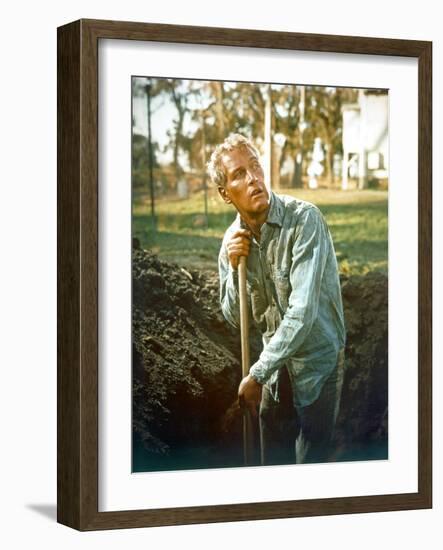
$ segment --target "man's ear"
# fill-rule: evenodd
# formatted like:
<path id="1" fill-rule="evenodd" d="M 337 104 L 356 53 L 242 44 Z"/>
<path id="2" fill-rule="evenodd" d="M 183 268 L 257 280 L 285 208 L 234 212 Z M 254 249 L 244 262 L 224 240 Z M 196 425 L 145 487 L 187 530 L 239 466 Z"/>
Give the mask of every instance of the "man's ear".
<path id="1" fill-rule="evenodd" d="M 232 203 L 232 201 L 229 196 L 225 188 L 221 186 L 219 186 L 218 189 L 218 191 L 221 197 L 225 203 L 230 204 Z"/>

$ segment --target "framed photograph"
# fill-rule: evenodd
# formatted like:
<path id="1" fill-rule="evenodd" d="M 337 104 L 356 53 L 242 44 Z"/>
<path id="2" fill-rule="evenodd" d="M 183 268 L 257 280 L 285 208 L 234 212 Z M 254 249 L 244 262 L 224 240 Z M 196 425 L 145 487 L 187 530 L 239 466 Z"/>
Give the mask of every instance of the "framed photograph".
<path id="1" fill-rule="evenodd" d="M 80 20 L 58 28 L 58 522 L 80 530 L 90 530 L 430 508 L 432 504 L 432 374 L 431 370 L 432 264 L 432 46 L 431 42 L 89 20 Z"/>

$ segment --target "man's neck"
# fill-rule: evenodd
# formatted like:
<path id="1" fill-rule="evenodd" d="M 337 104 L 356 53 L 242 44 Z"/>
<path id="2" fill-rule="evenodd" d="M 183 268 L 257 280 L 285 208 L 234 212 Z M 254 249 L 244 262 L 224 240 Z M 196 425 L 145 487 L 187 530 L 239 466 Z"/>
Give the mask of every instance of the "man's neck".
<path id="1" fill-rule="evenodd" d="M 266 222 L 268 216 L 269 210 L 269 205 L 268 209 L 262 213 L 258 216 L 251 217 L 244 213 L 240 214 L 243 221 L 246 226 L 250 229 L 254 236 L 257 241 L 260 241 L 260 233 L 262 225 Z"/>

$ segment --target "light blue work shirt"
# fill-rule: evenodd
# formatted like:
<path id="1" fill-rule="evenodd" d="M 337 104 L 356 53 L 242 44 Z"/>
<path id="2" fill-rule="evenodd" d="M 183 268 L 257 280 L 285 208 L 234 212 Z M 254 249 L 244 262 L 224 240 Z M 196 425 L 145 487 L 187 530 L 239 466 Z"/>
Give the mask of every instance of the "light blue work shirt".
<path id="1" fill-rule="evenodd" d="M 261 228 L 259 243 L 252 237 L 247 264 L 247 281 L 249 305 L 252 317 L 263 335 L 263 350 L 258 360 L 250 369 L 251 376 L 260 383 L 266 383 L 274 397 L 278 400 L 278 383 L 280 367 L 286 366 L 291 380 L 295 405 L 301 407 L 308 405 L 318 398 L 323 384 L 336 365 L 345 344 L 345 328 L 340 284 L 336 257 L 330 232 L 320 210 L 312 204 L 284 195 L 278 195 L 271 192 L 268 218 Z M 237 274 L 228 261 L 227 243 L 233 233 L 244 226 L 238 214 L 235 220 L 225 233 L 219 256 L 220 296 L 222 311 L 227 321 L 235 327 L 239 327 L 239 300 Z"/>

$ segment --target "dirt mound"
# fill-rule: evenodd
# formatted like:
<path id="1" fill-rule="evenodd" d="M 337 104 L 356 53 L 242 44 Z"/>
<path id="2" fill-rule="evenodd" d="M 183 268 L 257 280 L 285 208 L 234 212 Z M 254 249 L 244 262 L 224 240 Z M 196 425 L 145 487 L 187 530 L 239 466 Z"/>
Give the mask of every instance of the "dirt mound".
<path id="1" fill-rule="evenodd" d="M 220 311 L 218 277 L 214 272 L 187 271 L 176 265 L 161 261 L 149 251 L 133 248 L 133 426 L 135 435 L 134 456 L 134 471 L 242 465 L 241 419 L 234 404 L 241 375 L 239 334 L 226 323 Z M 343 294 L 348 333 L 347 365 L 337 439 L 338 456 L 345 455 L 351 444 L 386 438 L 387 414 L 387 281 L 385 275 L 371 274 L 364 277 L 352 277 L 343 281 Z M 252 335 L 252 361 L 259 355 L 261 345 L 258 333 Z"/>
<path id="2" fill-rule="evenodd" d="M 363 276 L 354 276 L 342 279 L 342 293 L 347 334 L 346 357 L 346 367 L 337 432 L 337 442 L 346 448 L 374 443 L 373 449 L 380 450 L 386 445 L 388 434 L 387 430 L 388 422 L 388 278 L 383 273 L 373 272 Z"/>
<path id="3" fill-rule="evenodd" d="M 140 469 L 179 467 L 198 467 L 201 462 L 222 466 L 224 461 L 237 463 L 241 454 L 238 426 L 228 438 L 221 422 L 226 411 L 236 399 L 237 388 L 241 377 L 239 334 L 225 322 L 218 304 L 218 279 L 216 274 L 210 272 L 188 271 L 176 265 L 161 261 L 147 250 L 135 249 L 133 253 L 133 425 L 137 441 L 143 443 L 143 449 L 138 448 L 135 457 Z M 224 449 L 224 458 L 217 451 L 222 442 Z"/>

